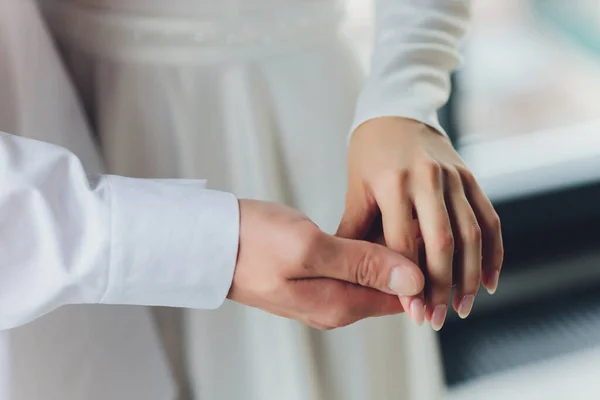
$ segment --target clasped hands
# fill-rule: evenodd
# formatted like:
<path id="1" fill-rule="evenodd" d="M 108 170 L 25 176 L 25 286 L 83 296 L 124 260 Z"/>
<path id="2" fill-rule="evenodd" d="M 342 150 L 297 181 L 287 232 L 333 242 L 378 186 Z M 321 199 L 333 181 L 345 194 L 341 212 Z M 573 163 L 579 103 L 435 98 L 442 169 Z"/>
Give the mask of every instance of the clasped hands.
<path id="1" fill-rule="evenodd" d="M 240 247 L 232 286 L 228 297 L 233 300 L 281 316 L 294 319 L 319 329 L 331 329 L 348 325 L 364 318 L 404 312 L 420 326 L 426 319 L 436 331 L 444 324 L 454 286 L 453 307 L 463 319 L 469 315 L 481 282 L 491 294 L 496 290 L 503 259 L 503 249 L 500 222 L 497 214 L 472 175 L 446 137 L 419 122 L 398 117 L 382 117 L 365 122 L 353 134 L 349 147 L 348 190 L 344 214 L 336 236 L 327 235 L 305 216 L 287 207 L 267 202 L 240 200 Z"/>

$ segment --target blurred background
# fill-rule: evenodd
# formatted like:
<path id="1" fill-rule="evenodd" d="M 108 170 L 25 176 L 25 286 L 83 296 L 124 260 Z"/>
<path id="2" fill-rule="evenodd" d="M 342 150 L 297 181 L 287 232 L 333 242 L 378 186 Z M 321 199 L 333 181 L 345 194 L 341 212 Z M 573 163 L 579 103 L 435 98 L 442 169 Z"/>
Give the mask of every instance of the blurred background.
<path id="1" fill-rule="evenodd" d="M 454 77 L 453 94 L 441 117 L 456 146 L 494 203 L 503 221 L 506 261 L 499 291 L 492 297 L 480 293 L 471 318 L 459 323 L 451 317 L 439 335 L 450 398 L 463 399 L 565 399 L 600 399 L 600 176 L 600 2 L 596 0 L 474 0 L 473 26 L 464 47 L 464 65 Z M 346 33 L 355 43 L 367 69 L 372 35 L 373 2 L 354 0 L 349 2 Z"/>

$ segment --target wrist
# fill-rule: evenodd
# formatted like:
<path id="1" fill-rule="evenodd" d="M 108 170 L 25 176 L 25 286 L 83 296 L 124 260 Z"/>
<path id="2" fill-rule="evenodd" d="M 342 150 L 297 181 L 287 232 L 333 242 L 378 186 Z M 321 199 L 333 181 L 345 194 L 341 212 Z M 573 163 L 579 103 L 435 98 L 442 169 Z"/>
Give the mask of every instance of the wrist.
<path id="1" fill-rule="evenodd" d="M 350 137 L 350 147 L 365 148 L 372 143 L 376 143 L 383 140 L 392 140 L 395 142 L 401 138 L 409 139 L 417 135 L 430 132 L 440 135 L 426 124 L 417 120 L 409 118 L 392 116 L 378 117 L 369 120 L 357 127 Z"/>

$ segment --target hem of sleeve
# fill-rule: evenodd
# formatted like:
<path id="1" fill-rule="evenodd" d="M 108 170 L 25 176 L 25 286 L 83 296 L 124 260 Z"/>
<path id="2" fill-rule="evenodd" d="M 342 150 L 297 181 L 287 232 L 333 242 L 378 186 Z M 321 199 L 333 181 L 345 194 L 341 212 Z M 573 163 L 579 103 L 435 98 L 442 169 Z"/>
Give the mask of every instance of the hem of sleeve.
<path id="1" fill-rule="evenodd" d="M 111 261 L 108 287 L 102 302 L 108 304 L 148 305 L 208 309 L 218 308 L 224 301 L 230 289 L 236 264 L 239 242 L 239 207 L 237 199 L 233 194 L 205 189 L 202 181 L 190 180 L 149 180 L 109 176 L 110 185 L 112 230 L 111 241 Z"/>
<path id="2" fill-rule="evenodd" d="M 441 125 L 436 112 L 426 112 L 413 109 L 400 105 L 390 104 L 386 106 L 374 108 L 367 111 L 357 111 L 356 116 L 354 120 L 348 137 L 348 142 L 359 126 L 373 119 L 385 117 L 397 117 L 415 120 L 428 126 L 447 137 L 447 133 Z"/>

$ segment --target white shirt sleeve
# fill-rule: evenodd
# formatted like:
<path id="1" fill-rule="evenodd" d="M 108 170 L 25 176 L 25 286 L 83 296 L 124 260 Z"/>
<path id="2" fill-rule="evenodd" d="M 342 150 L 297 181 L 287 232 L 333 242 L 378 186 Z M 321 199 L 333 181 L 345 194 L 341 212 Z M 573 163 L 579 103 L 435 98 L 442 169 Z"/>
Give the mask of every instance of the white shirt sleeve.
<path id="1" fill-rule="evenodd" d="M 204 181 L 184 180 L 146 180 L 104 175 L 87 176 L 78 159 L 65 149 L 53 145 L 0 132 L 0 331 L 26 323 L 63 305 L 90 303 L 169 306 L 214 309 L 223 302 L 230 288 L 237 256 L 239 232 L 239 209 L 237 199 L 231 194 L 204 189 Z"/>
<path id="2" fill-rule="evenodd" d="M 396 116 L 410 118 L 424 123 L 443 133 L 443 129 L 439 124 L 437 112 L 447 102 L 450 91 L 450 72 L 458 66 L 460 60 L 458 50 L 460 42 L 468 26 L 470 15 L 470 0 L 376 0 L 376 23 L 375 40 L 370 74 L 358 101 L 352 131 L 367 120 L 384 116 Z"/>

